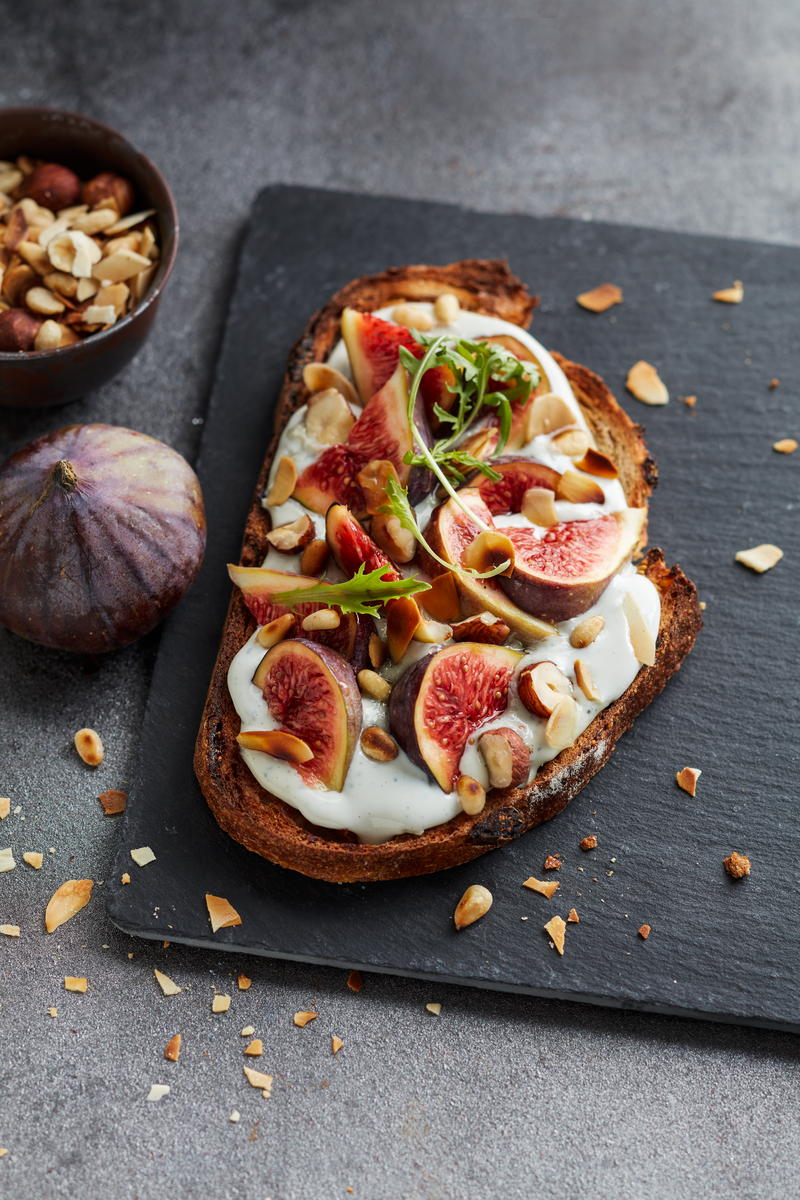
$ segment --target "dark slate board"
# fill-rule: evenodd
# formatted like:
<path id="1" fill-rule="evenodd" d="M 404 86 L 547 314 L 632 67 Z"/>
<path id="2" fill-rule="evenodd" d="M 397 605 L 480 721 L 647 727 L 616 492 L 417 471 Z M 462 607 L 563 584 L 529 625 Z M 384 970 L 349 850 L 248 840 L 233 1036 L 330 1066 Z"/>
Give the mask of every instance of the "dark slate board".
<path id="1" fill-rule="evenodd" d="M 125 931 L 146 937 L 541 995 L 800 1031 L 800 841 L 796 816 L 798 592 L 797 480 L 800 457 L 773 453 L 772 441 L 798 433 L 800 249 L 571 221 L 476 213 L 449 206 L 276 186 L 259 194 L 246 239 L 207 419 L 199 470 L 207 503 L 210 539 L 200 579 L 165 627 L 143 728 L 138 773 L 127 805 L 108 900 L 109 916 Z M 224 563 L 237 557 L 245 515 L 271 428 L 271 412 L 289 349 L 315 309 L 350 278 L 407 262 L 449 262 L 467 256 L 508 257 L 512 268 L 542 299 L 532 330 L 543 343 L 600 372 L 634 419 L 645 422 L 661 480 L 651 508 L 651 540 L 694 579 L 707 606 L 706 628 L 679 674 L 621 742 L 609 763 L 558 818 L 471 865 L 396 883 L 336 886 L 310 880 L 267 863 L 230 840 L 213 822 L 192 772 L 192 750 L 230 592 Z M 625 372 L 640 357 L 655 364 L 672 392 L 668 407 L 649 410 L 624 391 Z M 487 885 L 496 898 L 488 918 L 457 935 L 451 919 L 459 896 L 472 881 Z M 602 316 L 578 308 L 575 294 L 608 279 L 623 287 L 625 302 Z M 776 569 L 760 577 L 734 562 L 735 551 L 769 540 L 787 552 Z M 541 877 L 544 856 L 559 851 L 564 859 L 559 892 L 551 902 L 520 887 L 529 874 Z M 242 915 L 242 926 L 211 935 L 204 893 L 224 895 Z M 544 922 L 575 905 L 580 915 L 560 959 L 541 930 Z M 751 856 L 753 875 L 736 883 L 723 872 L 722 859 L 734 849 Z M 677 788 L 674 773 L 687 764 L 703 768 L 696 799 Z M 746 300 L 739 306 L 714 304 L 711 291 L 744 279 Z M 158 859 L 143 870 L 131 863 L 129 850 L 150 845 Z M 599 849 L 583 855 L 577 842 L 594 831 Z M 644 921 L 653 927 L 646 944 L 636 933 Z M 693 412 L 677 398 L 697 394 Z"/>

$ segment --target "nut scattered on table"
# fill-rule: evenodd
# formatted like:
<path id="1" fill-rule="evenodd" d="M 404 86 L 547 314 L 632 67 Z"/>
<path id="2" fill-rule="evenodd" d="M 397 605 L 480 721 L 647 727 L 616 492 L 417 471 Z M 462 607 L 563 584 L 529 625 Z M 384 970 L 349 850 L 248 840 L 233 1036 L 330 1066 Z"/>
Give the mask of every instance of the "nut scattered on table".
<path id="1" fill-rule="evenodd" d="M 65 977 L 65 989 L 72 992 L 85 993 L 87 990 L 88 982 L 86 978 L 82 977 L 68 977 Z"/>
<path id="2" fill-rule="evenodd" d="M 798 442 L 792 438 L 785 438 L 773 443 L 773 449 L 779 453 L 788 454 L 794 453 L 798 447 Z"/>
<path id="3" fill-rule="evenodd" d="M 39 852 L 25 852 L 23 855 L 23 860 L 35 869 L 41 869 L 43 858 L 43 854 Z"/>
<path id="4" fill-rule="evenodd" d="M 434 1015 L 439 1016 L 441 1012 L 442 1005 L 438 1002 L 431 1002 L 426 1004 L 426 1009 Z"/>
<path id="5" fill-rule="evenodd" d="M 547 871 L 552 870 L 560 870 L 561 866 L 563 865 L 560 859 L 560 855 L 553 855 L 547 854 L 544 864 L 543 869 Z"/>
<path id="6" fill-rule="evenodd" d="M 642 938 L 646 940 L 651 932 L 651 927 L 647 924 L 643 924 L 638 931 Z"/>
<path id="7" fill-rule="evenodd" d="M 605 283 L 577 296 L 577 303 L 582 307 L 596 313 L 604 312 L 610 307 L 623 301 L 623 294 L 619 287 L 610 283 Z"/>
<path id="8" fill-rule="evenodd" d="M 579 917 L 577 912 L 575 908 L 572 908 L 569 913 L 567 920 L 568 923 L 579 923 Z"/>
<path id="9" fill-rule="evenodd" d="M 776 546 L 771 544 L 763 544 L 747 550 L 736 553 L 735 559 L 757 573 L 762 573 L 772 568 L 782 559 L 784 552 Z"/>
<path id="10" fill-rule="evenodd" d="M 90 878 L 81 880 L 68 880 L 57 889 L 48 903 L 45 915 L 46 932 L 51 933 L 69 920 L 88 904 L 93 886 L 93 882 Z"/>
<path id="11" fill-rule="evenodd" d="M 254 1038 L 245 1048 L 244 1053 L 248 1056 L 261 1056 L 263 1053 L 263 1045 L 261 1039 Z"/>
<path id="12" fill-rule="evenodd" d="M 154 968 L 154 975 L 161 988 L 164 995 L 175 995 L 181 992 L 182 988 L 174 983 L 168 976 Z"/>
<path id="13" fill-rule="evenodd" d="M 10 797 L 0 797 L 0 819 L 5 819 L 10 813 Z"/>
<path id="14" fill-rule="evenodd" d="M 669 394 L 655 367 L 644 360 L 640 360 L 629 371 L 626 382 L 627 389 L 639 400 L 652 406 L 665 405 L 669 399 Z"/>
<path id="15" fill-rule="evenodd" d="M 750 874 L 751 868 L 751 864 L 749 858 L 734 851 L 729 857 L 723 860 L 724 865 L 727 873 L 736 879 L 738 879 Z"/>
<path id="16" fill-rule="evenodd" d="M 350 973 L 347 982 L 347 984 L 350 989 L 356 992 L 360 992 L 365 984 L 359 971 L 355 970 Z"/>
<path id="17" fill-rule="evenodd" d="M 732 287 L 719 290 L 713 293 L 713 298 L 715 301 L 732 304 L 741 302 L 743 298 L 743 286 L 742 281 L 736 280 Z"/>
<path id="18" fill-rule="evenodd" d="M 558 889 L 560 885 L 558 881 L 540 881 L 533 877 L 529 877 L 526 881 L 523 882 L 523 886 L 538 893 L 543 895 L 548 898 L 552 897 Z"/>
<path id="19" fill-rule="evenodd" d="M 302 1028 L 317 1017 L 319 1013 L 308 1011 L 295 1012 L 293 1020 L 295 1025 Z"/>
<path id="20" fill-rule="evenodd" d="M 269 1098 L 273 1081 L 273 1076 L 255 1070 L 255 1069 L 246 1066 L 243 1068 L 244 1073 L 252 1087 L 260 1089 L 264 1098 Z"/>
<path id="21" fill-rule="evenodd" d="M 229 1010 L 231 1002 L 231 996 L 218 994 L 213 996 L 212 1001 L 212 1013 L 222 1013 Z"/>
<path id="22" fill-rule="evenodd" d="M 127 793 L 116 789 L 109 789 L 100 795 L 98 798 L 107 816 L 108 815 L 114 815 L 124 811 L 127 799 Z"/>
<path id="23" fill-rule="evenodd" d="M 98 766 L 103 762 L 104 752 L 102 741 L 94 729 L 82 728 L 74 735 L 74 743 L 77 751 L 82 760 L 89 766 Z"/>
<path id="24" fill-rule="evenodd" d="M 143 867 L 156 860 L 156 856 L 149 846 L 145 846 L 130 850 L 131 859 L 139 866 Z"/>
<path id="25" fill-rule="evenodd" d="M 399 751 L 397 744 L 391 736 L 378 726 L 369 726 L 362 732 L 360 742 L 362 750 L 366 757 L 377 762 L 388 762 L 397 758 Z"/>
<path id="26" fill-rule="evenodd" d="M 251 986 L 253 980 L 242 974 L 238 976 L 238 984 L 239 990 L 248 990 Z"/>
<path id="27" fill-rule="evenodd" d="M 9 924 L 4 924 L 0 926 L 0 934 L 11 937 L 20 937 L 20 926 Z"/>
<path id="28" fill-rule="evenodd" d="M 332 1052 L 335 1056 L 343 1046 L 344 1044 L 342 1040 L 333 1034 L 332 1039 Z"/>
<path id="29" fill-rule="evenodd" d="M 172 1037 L 168 1043 L 164 1053 L 164 1057 L 171 1061 L 177 1062 L 179 1057 L 182 1038 L 180 1032 Z"/>

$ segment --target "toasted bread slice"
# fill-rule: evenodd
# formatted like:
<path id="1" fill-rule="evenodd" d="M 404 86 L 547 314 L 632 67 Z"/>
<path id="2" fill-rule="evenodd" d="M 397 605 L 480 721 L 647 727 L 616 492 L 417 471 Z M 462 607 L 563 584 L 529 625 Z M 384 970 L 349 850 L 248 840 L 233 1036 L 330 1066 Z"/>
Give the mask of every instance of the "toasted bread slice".
<path id="1" fill-rule="evenodd" d="M 677 566 L 667 569 L 661 551 L 652 549 L 639 568 L 661 592 L 661 618 L 654 665 L 642 667 L 622 696 L 598 714 L 574 744 L 540 768 L 532 782 L 524 787 L 490 792 L 484 810 L 474 817 L 462 814 L 419 835 L 404 834 L 380 845 L 362 845 L 351 832 L 313 827 L 298 810 L 261 788 L 243 761 L 236 740 L 241 723 L 228 692 L 227 675 L 230 663 L 256 626 L 237 588 L 232 598 L 196 746 L 195 769 L 204 794 L 220 826 L 243 845 L 279 865 L 331 882 L 386 880 L 427 873 L 461 864 L 513 839 L 560 812 L 607 760 L 620 736 L 662 688 L 690 650 L 702 623 L 695 587 Z M 396 300 L 433 300 L 443 292 L 456 292 L 463 308 L 500 317 L 526 329 L 536 303 L 502 261 L 469 260 L 444 267 L 416 266 L 395 269 L 350 283 L 316 314 L 292 350 L 276 411 L 275 430 L 248 515 L 241 559 L 243 566 L 260 565 L 266 553 L 270 519 L 260 503 L 278 439 L 290 416 L 308 399 L 302 372 L 307 363 L 325 361 L 339 338 L 341 312 L 347 306 L 371 312 Z M 557 356 L 601 451 L 614 459 L 630 507 L 645 507 L 657 477 L 656 466 L 647 453 L 640 427 L 628 418 L 601 379 L 586 368 Z"/>

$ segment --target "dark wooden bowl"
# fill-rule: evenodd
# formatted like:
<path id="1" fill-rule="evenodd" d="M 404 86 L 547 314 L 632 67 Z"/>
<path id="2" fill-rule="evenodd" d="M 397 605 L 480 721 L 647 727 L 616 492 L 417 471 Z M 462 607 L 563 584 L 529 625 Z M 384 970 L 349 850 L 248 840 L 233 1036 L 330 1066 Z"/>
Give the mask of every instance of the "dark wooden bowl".
<path id="1" fill-rule="evenodd" d="M 158 227 L 161 257 L 148 294 L 134 310 L 109 329 L 67 347 L 39 352 L 0 352 L 0 405 L 11 407 L 37 407 L 64 404 L 104 384 L 123 369 L 143 345 L 157 314 L 161 293 L 170 274 L 176 256 L 178 241 L 178 218 L 172 194 L 164 178 L 151 161 L 119 133 L 95 120 L 61 110 L 42 108 L 0 109 L 0 160 L 14 160 L 21 154 L 65 164 L 86 180 L 103 170 L 113 170 L 128 178 L 135 188 L 134 212 L 152 207 Z"/>

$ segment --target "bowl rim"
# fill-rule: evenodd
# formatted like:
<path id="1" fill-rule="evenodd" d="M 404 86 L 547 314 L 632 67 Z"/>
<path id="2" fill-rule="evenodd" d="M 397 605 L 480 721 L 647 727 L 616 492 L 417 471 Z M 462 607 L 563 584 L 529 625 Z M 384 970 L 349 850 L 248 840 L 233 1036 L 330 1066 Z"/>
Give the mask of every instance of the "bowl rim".
<path id="1" fill-rule="evenodd" d="M 92 117 L 66 110 L 44 106 L 17 106 L 0 109 L 0 120 L 20 114 L 63 117 L 88 124 L 121 141 L 138 156 L 157 178 L 164 190 L 174 232 L 172 250 L 168 259 L 162 259 L 165 268 L 160 281 L 140 304 L 112 326 L 66 346 L 45 350 L 0 351 L 0 363 L 20 363 L 35 359 L 38 363 L 48 356 L 57 357 L 63 362 L 70 353 L 79 351 L 90 341 L 95 346 L 108 339 L 118 330 L 131 323 L 159 297 L 171 274 L 177 254 L 179 238 L 179 219 L 173 194 L 164 176 L 149 156 L 139 149 L 138 145 L 114 128 Z"/>

